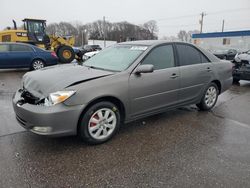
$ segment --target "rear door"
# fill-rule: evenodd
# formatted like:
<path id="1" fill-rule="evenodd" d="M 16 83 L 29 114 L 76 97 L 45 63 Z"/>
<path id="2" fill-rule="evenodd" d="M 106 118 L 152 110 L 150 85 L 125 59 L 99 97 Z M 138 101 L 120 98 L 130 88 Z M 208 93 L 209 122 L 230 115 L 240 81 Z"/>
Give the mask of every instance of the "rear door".
<path id="1" fill-rule="evenodd" d="M 212 70 L 212 64 L 204 54 L 199 50 L 193 46 L 188 44 L 178 44 L 177 42 L 176 47 L 178 55 L 178 60 L 180 68 L 180 77 L 181 75 L 180 86 L 181 90 L 180 91 L 180 102 L 183 103 L 187 103 L 196 100 L 203 92 L 203 91 L 207 85 L 211 80 L 213 75 Z"/>
<path id="2" fill-rule="evenodd" d="M 11 44 L 10 46 L 10 50 L 9 57 L 11 66 L 16 68 L 21 67 L 30 67 L 32 60 L 33 60 L 34 52 L 33 48 L 29 47 L 31 46 L 20 44 Z"/>
<path id="3" fill-rule="evenodd" d="M 141 64 L 150 64 L 154 65 L 154 71 L 151 73 L 138 74 L 132 73 L 129 79 L 129 86 L 130 100 L 131 112 L 132 116 L 137 116 L 156 111 L 169 106 L 176 104 L 178 100 L 178 91 L 180 82 L 179 77 L 179 67 L 176 66 L 175 61 L 175 57 L 173 47 L 172 45 L 163 45 L 155 48 L 142 60 Z"/>
<path id="4" fill-rule="evenodd" d="M 9 64 L 9 59 L 8 61 L 9 53 L 9 45 L 7 44 L 0 44 L 0 68 L 8 68 Z"/>

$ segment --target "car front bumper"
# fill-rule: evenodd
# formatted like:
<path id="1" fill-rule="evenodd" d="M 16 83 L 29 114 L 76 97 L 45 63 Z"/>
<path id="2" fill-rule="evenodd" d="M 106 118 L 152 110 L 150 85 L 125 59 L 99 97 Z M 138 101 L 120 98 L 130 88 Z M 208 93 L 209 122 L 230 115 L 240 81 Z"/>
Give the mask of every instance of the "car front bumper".
<path id="1" fill-rule="evenodd" d="M 78 121 L 85 105 L 68 106 L 62 103 L 54 106 L 46 107 L 48 106 L 28 104 L 30 103 L 19 104 L 21 99 L 22 101 L 21 92 L 17 91 L 13 97 L 13 106 L 16 116 L 17 121 L 19 122 L 21 126 L 30 131 L 37 134 L 42 135 L 54 136 L 58 136 L 77 135 L 77 129 Z"/>
<path id="2" fill-rule="evenodd" d="M 237 69 L 233 71 L 233 77 L 240 80 L 250 80 L 250 69 Z"/>

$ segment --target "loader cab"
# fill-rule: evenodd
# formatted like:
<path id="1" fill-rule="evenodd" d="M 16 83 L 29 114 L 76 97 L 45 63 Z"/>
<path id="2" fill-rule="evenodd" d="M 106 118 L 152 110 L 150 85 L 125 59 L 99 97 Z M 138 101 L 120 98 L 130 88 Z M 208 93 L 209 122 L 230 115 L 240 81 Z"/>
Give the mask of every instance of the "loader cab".
<path id="1" fill-rule="evenodd" d="M 27 32 L 28 39 L 30 43 L 35 44 L 47 44 L 51 41 L 49 41 L 49 37 L 47 36 L 45 31 L 46 25 L 46 20 L 30 19 L 25 19 L 23 20 L 24 24 L 24 30 L 28 31 Z"/>

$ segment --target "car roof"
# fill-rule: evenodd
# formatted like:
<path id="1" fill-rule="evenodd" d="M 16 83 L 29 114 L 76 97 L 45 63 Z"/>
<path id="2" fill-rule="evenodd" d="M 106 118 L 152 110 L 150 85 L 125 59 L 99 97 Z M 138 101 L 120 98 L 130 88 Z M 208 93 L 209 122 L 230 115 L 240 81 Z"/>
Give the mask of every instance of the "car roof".
<path id="1" fill-rule="evenodd" d="M 30 46 L 34 47 L 34 45 L 29 44 L 25 43 L 13 42 L 0 42 L 0 44 L 14 44 L 23 45 Z"/>
<path id="2" fill-rule="evenodd" d="M 133 45 L 139 45 L 152 46 L 162 44 L 168 44 L 168 43 L 170 44 L 175 43 L 188 44 L 193 45 L 193 44 L 185 42 L 175 41 L 172 42 L 164 40 L 139 40 L 137 41 L 131 41 L 119 43 L 117 44 Z"/>
<path id="3" fill-rule="evenodd" d="M 40 48 L 37 46 L 31 44 L 18 42 L 0 42 L 0 46 L 2 44 L 9 44 L 7 45 L 12 44 L 21 45 L 28 46 L 34 49 L 35 51 L 39 50 L 40 51 L 48 51 L 46 50 L 45 50 L 41 48 Z"/>

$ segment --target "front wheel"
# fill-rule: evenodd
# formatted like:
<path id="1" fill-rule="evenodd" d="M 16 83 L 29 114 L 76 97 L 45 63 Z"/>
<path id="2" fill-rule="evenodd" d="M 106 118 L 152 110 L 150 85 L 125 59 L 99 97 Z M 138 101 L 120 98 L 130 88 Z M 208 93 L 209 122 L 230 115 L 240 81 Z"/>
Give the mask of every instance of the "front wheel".
<path id="1" fill-rule="evenodd" d="M 108 102 L 99 102 L 90 107 L 83 115 L 80 119 L 78 132 L 80 137 L 86 142 L 90 144 L 100 144 L 105 142 L 112 138 L 118 130 L 120 125 L 120 114 L 119 110 L 115 104 Z"/>
<path id="2" fill-rule="evenodd" d="M 217 85 L 214 83 L 210 83 L 210 84 L 207 88 L 204 94 L 200 103 L 196 105 L 203 111 L 207 111 L 213 108 L 215 105 L 217 101 L 218 97 L 218 93 L 219 93 Z"/>
<path id="3" fill-rule="evenodd" d="M 57 51 L 57 55 L 59 59 L 59 62 L 64 63 L 69 63 L 73 61 L 75 57 L 75 53 L 73 49 L 71 48 L 73 47 L 67 46 L 63 46 L 59 47 L 56 51 Z"/>
<path id="4" fill-rule="evenodd" d="M 32 63 L 31 68 L 33 70 L 37 70 L 45 67 L 45 63 L 41 60 L 37 59 L 38 60 L 34 60 Z"/>

